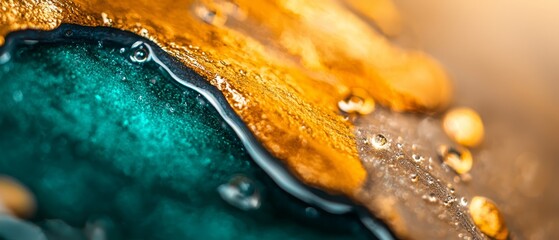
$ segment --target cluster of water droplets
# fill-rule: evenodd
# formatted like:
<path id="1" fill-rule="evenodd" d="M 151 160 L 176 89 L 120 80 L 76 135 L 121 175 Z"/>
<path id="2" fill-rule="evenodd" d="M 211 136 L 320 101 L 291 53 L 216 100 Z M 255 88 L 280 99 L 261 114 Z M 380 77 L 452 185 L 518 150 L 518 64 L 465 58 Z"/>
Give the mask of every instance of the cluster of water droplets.
<path id="1" fill-rule="evenodd" d="M 371 149 L 374 156 L 382 162 L 386 163 L 396 171 L 407 171 L 408 181 L 412 184 L 420 184 L 425 187 L 416 186 L 414 191 L 418 193 L 424 192 L 424 194 L 420 195 L 422 199 L 431 204 L 439 204 L 446 208 L 450 208 L 452 213 L 456 211 L 458 215 L 451 217 L 453 222 L 456 226 L 465 224 L 460 217 L 464 212 L 468 212 L 468 199 L 465 197 L 456 196 L 454 187 L 450 184 L 444 185 L 430 173 L 433 169 L 432 165 L 436 162 L 424 152 L 420 145 L 416 144 L 411 144 L 411 150 L 404 149 L 407 145 L 401 137 L 392 140 L 383 133 L 374 133 L 365 138 L 365 142 Z M 468 172 L 471 167 L 471 155 L 467 149 L 459 147 L 451 147 L 447 145 L 442 145 L 438 148 L 446 150 L 444 151 L 434 151 L 439 154 L 440 169 L 452 169 L 455 174 L 460 177 Z M 405 165 L 397 164 L 401 161 L 407 161 Z M 411 168 L 403 166 L 411 166 L 410 164 L 416 166 Z M 379 170 L 385 169 L 380 165 Z"/>

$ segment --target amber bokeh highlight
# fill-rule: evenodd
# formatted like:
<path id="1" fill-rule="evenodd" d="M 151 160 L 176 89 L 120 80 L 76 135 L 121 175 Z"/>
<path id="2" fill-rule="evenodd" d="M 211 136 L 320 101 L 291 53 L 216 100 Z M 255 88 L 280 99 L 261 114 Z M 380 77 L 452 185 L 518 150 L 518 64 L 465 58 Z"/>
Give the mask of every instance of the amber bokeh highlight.
<path id="1" fill-rule="evenodd" d="M 13 179 L 9 177 L 0 175 L 0 213 L 5 210 L 8 214 L 12 214 L 18 217 L 24 218 L 28 218 L 32 217 L 36 209 L 36 205 L 34 197 L 30 191 L 24 186 L 20 183 Z"/>
<path id="2" fill-rule="evenodd" d="M 472 198 L 469 208 L 469 211 L 472 218 L 477 227 L 485 234 L 493 239 L 503 240 L 508 238 L 509 233 L 504 221 L 504 218 L 497 207 L 495 203 L 488 199 L 480 196 L 476 196 Z"/>
<path id="3" fill-rule="evenodd" d="M 472 109 L 468 108 L 455 108 L 448 111 L 443 118 L 443 128 L 449 137 L 457 143 L 469 147 L 475 147 L 482 143 L 484 136 L 484 126 L 480 116 L 477 112 Z"/>

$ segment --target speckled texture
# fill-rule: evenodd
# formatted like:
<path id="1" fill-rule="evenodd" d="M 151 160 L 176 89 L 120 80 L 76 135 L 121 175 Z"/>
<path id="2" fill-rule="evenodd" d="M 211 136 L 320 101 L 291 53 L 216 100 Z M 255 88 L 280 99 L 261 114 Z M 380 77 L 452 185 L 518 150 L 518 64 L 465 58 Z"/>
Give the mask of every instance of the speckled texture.
<path id="1" fill-rule="evenodd" d="M 116 233 L 126 239 L 331 239 L 365 237 L 364 231 L 356 220 L 326 215 L 318 210 L 318 217 L 305 215 L 306 206 L 280 191 L 251 161 L 238 139 L 212 108 L 194 91 L 177 87 L 153 66 L 128 62 L 128 51 L 121 53 L 118 48 L 107 47 L 100 43 L 93 45 L 76 44 L 66 45 L 38 45 L 19 48 L 12 55 L 12 60 L 0 65 L 0 174 L 10 175 L 20 180 L 36 194 L 39 210 L 35 221 L 44 224 L 44 219 L 61 219 L 79 229 L 96 216 L 107 216 L 117 229 Z M 228 205 L 217 193 L 216 188 L 234 175 L 239 173 L 254 179 L 262 194 L 262 207 L 255 211 L 242 211 Z"/>
<path id="2" fill-rule="evenodd" d="M 75 24 L 92 27 L 104 26 L 135 33 L 151 40 L 169 54 L 191 69 L 220 90 L 229 104 L 254 135 L 271 154 L 282 161 L 296 177 L 306 184 L 336 194 L 342 194 L 364 204 L 368 199 L 358 199 L 356 195 L 368 177 L 359 159 L 353 133 L 353 127 L 338 114 L 337 104 L 353 88 L 364 88 L 379 103 L 399 110 L 432 111 L 445 106 L 450 101 L 451 93 L 450 81 L 441 66 L 433 59 L 421 52 L 405 50 L 394 45 L 376 31 L 372 25 L 348 9 L 342 1 L 332 0 L 267 1 L 237 0 L 177 0 L 154 1 L 62 0 L 10 0 L 0 2 L 0 40 L 11 32 L 27 29 L 52 30 L 60 24 Z M 371 3 L 379 10 L 387 8 L 376 1 Z"/>

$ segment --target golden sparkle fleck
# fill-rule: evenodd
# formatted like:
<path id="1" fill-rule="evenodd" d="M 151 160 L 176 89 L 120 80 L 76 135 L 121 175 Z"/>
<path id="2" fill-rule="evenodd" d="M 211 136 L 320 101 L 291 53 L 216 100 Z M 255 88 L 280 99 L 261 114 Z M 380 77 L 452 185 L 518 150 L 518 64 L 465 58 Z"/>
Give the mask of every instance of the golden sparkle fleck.
<path id="1" fill-rule="evenodd" d="M 31 217 L 34 213 L 36 208 L 35 200 L 31 192 L 24 186 L 15 180 L 11 178 L 3 176 L 0 176 L 0 209 L 21 218 L 27 218 Z"/>
<path id="2" fill-rule="evenodd" d="M 502 240 L 507 239 L 509 232 L 505 224 L 504 219 L 502 215 L 494 202 L 484 197 L 480 196 L 476 196 L 472 198 L 469 207 L 469 211 L 472 218 L 475 224 L 480 230 L 482 232 L 488 236 L 494 239 Z"/>
<path id="3" fill-rule="evenodd" d="M 441 158 L 443 162 L 451 168 L 457 173 L 461 175 L 467 174 L 471 170 L 473 163 L 473 158 L 471 153 L 468 149 L 461 147 L 455 148 L 444 145 L 441 145 L 438 150 Z"/>
<path id="4" fill-rule="evenodd" d="M 469 108 L 455 108 L 446 113 L 443 119 L 443 126 L 444 130 L 449 137 L 456 142 L 464 146 L 470 147 L 474 147 L 479 145 L 483 141 L 484 135 L 484 128 L 483 123 L 480 116 L 473 110 Z"/>

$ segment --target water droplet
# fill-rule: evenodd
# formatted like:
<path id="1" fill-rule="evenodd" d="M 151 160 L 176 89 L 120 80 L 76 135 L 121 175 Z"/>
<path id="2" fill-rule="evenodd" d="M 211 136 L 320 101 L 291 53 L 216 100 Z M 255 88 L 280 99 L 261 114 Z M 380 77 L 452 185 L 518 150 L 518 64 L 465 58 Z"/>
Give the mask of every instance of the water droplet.
<path id="1" fill-rule="evenodd" d="M 20 102 L 22 101 L 24 96 L 23 97 L 23 93 L 19 90 L 15 91 L 14 91 L 12 95 L 13 100 L 16 102 Z"/>
<path id="2" fill-rule="evenodd" d="M 11 58 L 11 54 L 9 52 L 5 52 L 1 54 L 0 57 L 0 64 L 4 64 L 8 62 Z"/>
<path id="3" fill-rule="evenodd" d="M 413 154 L 412 157 L 415 162 L 422 162 L 424 159 L 421 155 Z"/>
<path id="4" fill-rule="evenodd" d="M 414 173 L 410 175 L 410 177 L 411 181 L 415 183 L 416 182 L 420 179 L 419 178 L 417 174 Z"/>
<path id="5" fill-rule="evenodd" d="M 466 207 L 468 205 L 468 201 L 465 197 L 461 197 L 459 203 L 461 206 Z"/>
<path id="6" fill-rule="evenodd" d="M 457 173 L 462 174 L 469 172 L 473 164 L 473 159 L 470 151 L 464 148 L 458 148 L 458 149 L 446 146 L 447 145 L 443 145 L 439 147 L 439 155 L 443 162 Z"/>
<path id="7" fill-rule="evenodd" d="M 386 148 L 388 145 L 388 141 L 386 137 L 384 135 L 380 134 L 377 134 L 375 135 L 369 139 L 369 141 L 374 148 L 379 149 Z"/>
<path id="8" fill-rule="evenodd" d="M 194 8 L 194 12 L 196 16 L 206 23 L 209 24 L 216 26 L 222 26 L 226 23 L 227 19 L 227 15 L 222 12 L 217 10 L 218 9 L 211 9 L 207 6 L 203 4 L 197 4 Z"/>
<path id="9" fill-rule="evenodd" d="M 434 183 L 434 179 L 430 176 L 427 176 L 427 183 L 430 185 Z"/>
<path id="10" fill-rule="evenodd" d="M 504 221 L 504 218 L 497 207 L 495 203 L 488 199 L 480 196 L 476 196 L 472 198 L 469 208 L 469 212 L 472 219 L 481 232 L 494 239 L 507 239 L 509 233 Z"/>
<path id="11" fill-rule="evenodd" d="M 426 198 L 429 202 L 433 203 L 437 201 L 436 195 L 434 193 L 430 193 Z"/>
<path id="12" fill-rule="evenodd" d="M 314 208 L 312 207 L 309 207 L 305 208 L 305 215 L 308 217 L 313 218 L 317 218 L 319 216 L 319 212 Z"/>
<path id="13" fill-rule="evenodd" d="M 484 128 L 483 123 L 480 116 L 473 110 L 468 108 L 455 108 L 446 113 L 443 119 L 443 128 L 446 133 L 451 139 L 460 144 L 465 146 L 472 147 L 479 145 L 482 141 L 484 137 Z"/>
<path id="14" fill-rule="evenodd" d="M 457 201 L 457 199 L 452 196 L 447 196 L 443 202 L 444 207 L 445 206 L 449 206 L 453 203 Z"/>
<path id="15" fill-rule="evenodd" d="M 151 59 L 149 46 L 146 44 L 140 41 L 138 41 L 132 45 L 131 50 L 130 60 L 133 62 L 138 63 L 143 63 Z"/>
<path id="16" fill-rule="evenodd" d="M 256 186 L 253 181 L 246 177 L 241 175 L 233 177 L 228 183 L 223 184 L 218 187 L 218 192 L 223 199 L 230 204 L 242 210 L 254 210 L 259 208 L 261 204 L 260 194 Z"/>
<path id="17" fill-rule="evenodd" d="M 369 114 L 375 110 L 375 102 L 368 94 L 365 90 L 359 89 L 352 89 L 352 92 L 342 100 L 338 102 L 338 106 L 340 110 L 348 114 L 357 114 L 364 115 Z"/>
<path id="18" fill-rule="evenodd" d="M 127 50 L 124 48 L 120 48 L 119 50 L 119 54 L 120 52 L 121 54 L 125 52 Z"/>
<path id="19" fill-rule="evenodd" d="M 34 45 L 38 43 L 40 41 L 36 40 L 26 39 L 27 40 L 23 40 L 24 44 L 29 45 Z"/>

